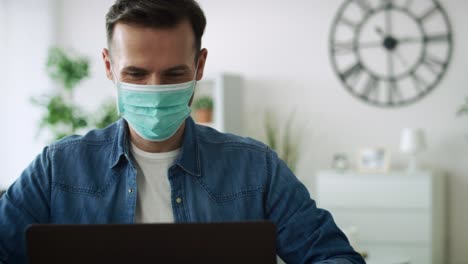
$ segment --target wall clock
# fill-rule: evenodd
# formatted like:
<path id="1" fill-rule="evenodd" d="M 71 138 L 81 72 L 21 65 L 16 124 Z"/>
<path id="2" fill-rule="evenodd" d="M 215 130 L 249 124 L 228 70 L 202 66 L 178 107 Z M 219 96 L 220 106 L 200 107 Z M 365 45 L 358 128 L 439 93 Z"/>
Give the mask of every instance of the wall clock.
<path id="1" fill-rule="evenodd" d="M 343 84 L 350 93 L 363 101 L 372 105 L 384 107 L 395 107 L 407 105 L 424 97 L 436 87 L 446 72 L 452 55 L 453 41 L 451 26 L 446 12 L 437 0 L 347 0 L 340 7 L 332 25 L 330 37 L 330 55 L 333 67 L 337 75 Z"/>

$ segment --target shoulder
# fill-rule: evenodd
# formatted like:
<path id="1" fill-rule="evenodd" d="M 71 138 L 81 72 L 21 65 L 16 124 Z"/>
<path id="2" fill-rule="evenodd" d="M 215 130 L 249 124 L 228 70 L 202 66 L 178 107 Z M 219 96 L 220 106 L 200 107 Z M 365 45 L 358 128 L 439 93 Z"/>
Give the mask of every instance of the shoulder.
<path id="1" fill-rule="evenodd" d="M 243 137 L 229 133 L 223 133 L 216 130 L 210 127 L 205 126 L 197 125 L 197 136 L 200 144 L 204 147 L 211 147 L 209 146 L 220 148 L 237 148 L 246 149 L 254 151 L 265 154 L 270 151 L 269 147 L 263 143 L 257 140 L 247 137 Z"/>
<path id="2" fill-rule="evenodd" d="M 50 145 L 50 150 L 62 150 L 73 149 L 82 147 L 87 146 L 102 146 L 111 145 L 117 140 L 119 127 L 121 126 L 120 121 L 117 121 L 105 128 L 101 129 L 95 129 L 91 130 L 84 135 L 74 135 L 66 137 L 55 142 Z"/>

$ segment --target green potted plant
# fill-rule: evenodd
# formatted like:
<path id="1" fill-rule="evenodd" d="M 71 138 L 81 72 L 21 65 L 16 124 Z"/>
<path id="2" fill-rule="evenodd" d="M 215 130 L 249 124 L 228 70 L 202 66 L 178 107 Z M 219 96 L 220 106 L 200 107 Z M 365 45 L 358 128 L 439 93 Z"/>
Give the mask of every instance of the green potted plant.
<path id="1" fill-rule="evenodd" d="M 62 50 L 58 48 L 51 48 L 49 51 L 46 67 L 49 77 L 60 85 L 59 89 L 54 90 L 53 92 L 40 97 L 32 98 L 32 103 L 41 107 L 46 108 L 40 121 L 38 132 L 41 132 L 44 128 L 48 128 L 52 135 L 52 140 L 57 140 L 66 136 L 74 134 L 79 130 L 89 126 L 82 109 L 73 102 L 73 92 L 76 86 L 83 80 L 89 76 L 89 62 L 87 58 L 80 56 L 71 56 L 67 54 Z"/>
<path id="2" fill-rule="evenodd" d="M 96 114 L 87 114 L 79 105 L 74 102 L 73 93 L 77 86 L 85 79 L 89 77 L 89 60 L 82 56 L 69 54 L 59 48 L 54 47 L 49 50 L 47 64 L 46 63 L 47 72 L 50 78 L 60 85 L 51 93 L 38 97 L 31 98 L 32 103 L 45 109 L 41 118 L 39 126 L 39 132 L 46 128 L 50 131 L 52 137 L 51 140 L 57 140 L 67 136 L 75 134 L 85 129 L 104 127 L 118 119 L 115 103 L 105 103 L 101 106 Z"/>
<path id="3" fill-rule="evenodd" d="M 193 106 L 194 110 L 194 113 L 196 121 L 200 123 L 208 123 L 212 122 L 213 110 L 213 100 L 211 97 L 207 96 L 203 96 L 201 97 L 196 99 Z"/>
<path id="4" fill-rule="evenodd" d="M 296 171 L 297 164 L 299 160 L 300 144 L 300 138 L 298 134 L 293 132 L 293 124 L 295 112 L 291 113 L 285 123 L 283 131 L 279 128 L 280 125 L 276 117 L 273 113 L 268 111 L 265 115 L 264 123 L 266 136 L 265 142 L 269 147 L 277 152 L 279 157 L 284 161 L 292 172 Z"/>

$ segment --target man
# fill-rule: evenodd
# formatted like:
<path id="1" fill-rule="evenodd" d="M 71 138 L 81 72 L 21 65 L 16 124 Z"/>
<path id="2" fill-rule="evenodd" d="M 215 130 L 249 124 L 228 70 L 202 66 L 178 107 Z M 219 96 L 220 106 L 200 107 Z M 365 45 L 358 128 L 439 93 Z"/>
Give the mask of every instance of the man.
<path id="1" fill-rule="evenodd" d="M 103 130 L 94 130 L 83 136 L 68 137 L 45 148 L 0 200 L 0 263 L 22 263 L 26 261 L 24 229 L 30 223 L 83 224 L 109 223 L 206 222 L 264 220 L 271 220 L 277 227 L 277 254 L 288 263 L 365 263 L 350 246 L 346 238 L 336 225 L 328 212 L 317 208 L 306 189 L 272 150 L 260 143 L 250 139 L 220 133 L 210 128 L 195 125 L 189 114 L 196 81 L 202 79 L 208 52 L 200 46 L 206 22 L 203 12 L 194 0 L 118 0 L 109 10 L 106 21 L 108 48 L 102 51 L 107 77 L 114 82 L 118 93 L 118 109 L 123 118 Z"/>

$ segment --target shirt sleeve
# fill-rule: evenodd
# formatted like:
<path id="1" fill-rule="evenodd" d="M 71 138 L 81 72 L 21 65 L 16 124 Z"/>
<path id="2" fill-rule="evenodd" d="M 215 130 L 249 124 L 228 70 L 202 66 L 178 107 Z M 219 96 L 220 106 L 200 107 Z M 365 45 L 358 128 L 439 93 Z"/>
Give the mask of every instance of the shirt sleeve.
<path id="1" fill-rule="evenodd" d="M 45 148 L 41 154 L 25 169 L 21 175 L 10 187 L 7 191 L 0 199 L 0 263 L 27 263 L 26 246 L 25 231 L 28 225 L 35 223 L 47 223 L 49 219 L 50 189 L 50 172 L 49 149 Z"/>
<path id="2" fill-rule="evenodd" d="M 304 185 L 299 181 L 282 160 L 278 158 L 277 154 L 273 151 L 267 151 L 268 181 L 265 200 L 266 217 L 276 225 L 277 229 L 277 241 L 276 245 L 278 255 L 287 263 L 346 264 L 365 263 L 362 257 L 356 252 L 352 248 L 343 232 L 338 228 L 329 212 L 323 209 L 317 208 L 315 201 L 311 199 L 309 193 Z"/>

